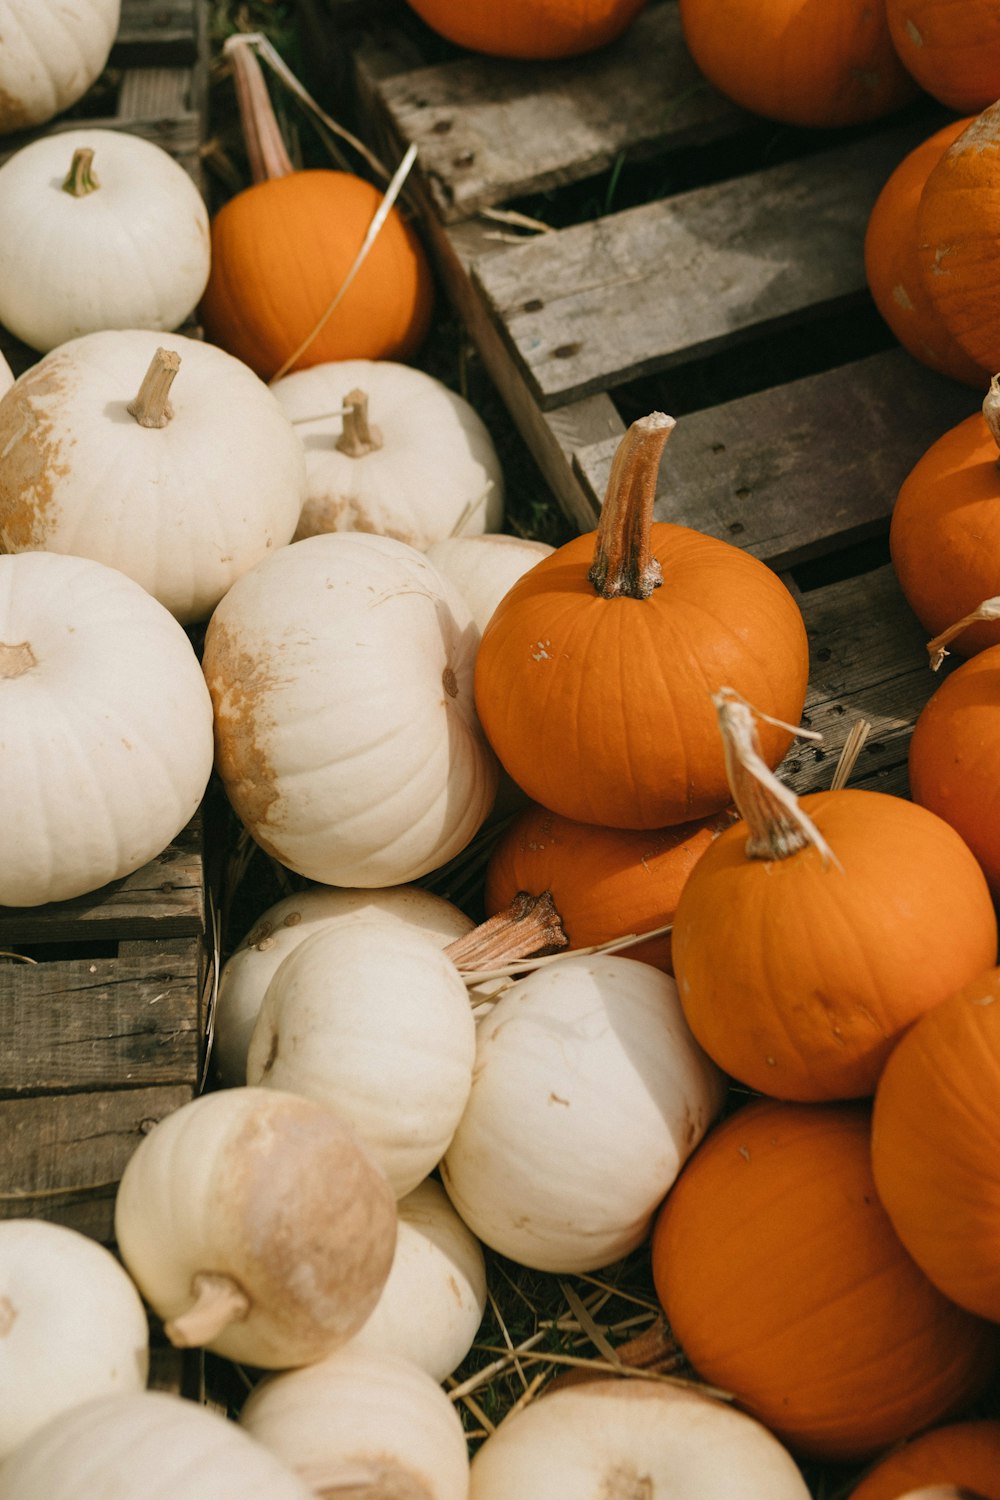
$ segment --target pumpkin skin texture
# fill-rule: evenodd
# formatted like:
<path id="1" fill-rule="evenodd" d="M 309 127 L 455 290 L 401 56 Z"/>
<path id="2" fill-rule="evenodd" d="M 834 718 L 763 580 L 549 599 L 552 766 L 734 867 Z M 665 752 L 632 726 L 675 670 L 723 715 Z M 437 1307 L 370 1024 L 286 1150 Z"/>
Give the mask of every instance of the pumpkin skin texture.
<path id="1" fill-rule="evenodd" d="M 211 270 L 199 312 L 208 338 L 242 360 L 266 381 L 274 377 L 313 331 L 343 283 L 382 199 L 377 187 L 351 174 L 320 169 L 298 171 L 251 185 L 222 206 L 211 224 Z M 389 359 L 405 362 L 417 351 L 429 328 L 433 299 L 430 267 L 416 233 L 394 207 L 342 301 L 290 369 L 303 369 L 323 362 L 352 359 Z"/>
<path id="2" fill-rule="evenodd" d="M 973 1490 L 985 1500 L 1000 1500 L 1000 1422 L 983 1419 L 949 1424 L 918 1435 L 877 1464 L 851 1492 L 847 1500 L 895 1500 L 921 1485 L 952 1483 Z"/>
<path id="3" fill-rule="evenodd" d="M 887 179 L 870 213 L 864 243 L 864 261 L 868 286 L 880 314 L 905 349 L 928 368 L 976 388 L 986 389 L 990 374 L 969 357 L 944 327 L 926 288 L 917 253 L 917 210 L 921 193 L 931 170 L 970 122 L 968 117 L 943 127 L 908 154 Z"/>
<path id="4" fill-rule="evenodd" d="M 120 0 L 25 0 L 0 0 L 0 37 L 4 38 L 0 55 L 0 134 L 6 134 L 48 121 L 78 101 L 102 73 L 119 28 Z"/>
<path id="5" fill-rule="evenodd" d="M 936 1286 L 961 1307 L 1000 1322 L 1000 970 L 993 967 L 921 1018 L 894 1050 L 877 1089 L 872 1131 L 872 1157 L 878 1193 L 905 1247 Z"/>
<path id="6" fill-rule="evenodd" d="M 701 1378 L 732 1393 L 737 1402 L 803 1456 L 839 1461 L 862 1459 L 960 1409 L 988 1384 L 1000 1354 L 997 1328 L 955 1306 L 934 1287 L 905 1251 L 876 1195 L 869 1158 L 870 1112 L 860 1105 L 795 1105 L 766 1099 L 739 1109 L 704 1140 L 664 1202 L 652 1237 L 652 1276 L 672 1329 Z"/>
<path id="7" fill-rule="evenodd" d="M 985 878 L 967 845 L 944 820 L 903 799 L 857 788 L 804 796 L 798 803 L 826 840 L 841 865 L 824 864 L 820 849 L 805 846 L 786 858 L 748 858 L 746 823 L 740 822 L 719 837 L 700 860 L 681 893 L 673 933 L 674 964 L 685 1014 L 697 1038 L 721 1067 L 746 1084 L 776 1098 L 804 1101 L 847 1099 L 871 1094 L 895 1039 L 918 1016 L 996 960 L 997 922 Z"/>
<path id="8" fill-rule="evenodd" d="M 891 42 L 883 5 L 860 0 L 832 0 L 818 5 L 807 0 L 679 0 L 684 38 L 695 61 L 714 87 L 741 106 L 769 119 L 807 127 L 840 127 L 874 120 L 891 112 L 917 94 L 915 84 L 902 65 Z"/>
<path id="9" fill-rule="evenodd" d="M 992 0 L 886 0 L 886 13 L 892 41 L 904 66 L 926 92 L 948 107 L 964 113 L 978 113 L 1000 97 L 1000 13 Z"/>
<path id="10" fill-rule="evenodd" d="M 645 5 L 645 0 L 507 0 L 501 5 L 484 0 L 409 0 L 413 10 L 437 33 L 460 46 L 496 57 L 531 59 L 551 59 L 573 57 L 606 45 L 623 33 Z"/>

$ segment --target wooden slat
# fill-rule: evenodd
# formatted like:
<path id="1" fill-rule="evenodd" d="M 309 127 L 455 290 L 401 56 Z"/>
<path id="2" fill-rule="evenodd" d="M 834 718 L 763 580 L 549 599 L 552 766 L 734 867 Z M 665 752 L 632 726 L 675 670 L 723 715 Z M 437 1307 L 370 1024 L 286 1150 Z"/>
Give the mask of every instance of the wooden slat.
<path id="1" fill-rule="evenodd" d="M 934 440 L 980 407 L 982 394 L 928 370 L 899 348 L 825 372 L 680 418 L 664 456 L 657 490 L 656 519 L 684 524 L 739 545 L 780 570 L 886 530 L 899 485 Z M 595 523 L 605 493 L 617 440 L 613 438 L 577 452 L 574 461 L 590 495 Z"/>
<path id="2" fill-rule="evenodd" d="M 475 264 L 472 275 L 541 406 L 551 407 L 644 374 L 689 361 L 805 318 L 848 309 L 867 296 L 862 247 L 870 209 L 887 176 L 924 132 L 907 124 L 836 149 L 535 238 Z"/>
<path id="3" fill-rule="evenodd" d="M 155 62 L 162 63 L 193 63 L 199 52 L 203 22 L 204 0 L 122 0 L 120 21 L 110 61 L 116 67 L 140 66 Z"/>

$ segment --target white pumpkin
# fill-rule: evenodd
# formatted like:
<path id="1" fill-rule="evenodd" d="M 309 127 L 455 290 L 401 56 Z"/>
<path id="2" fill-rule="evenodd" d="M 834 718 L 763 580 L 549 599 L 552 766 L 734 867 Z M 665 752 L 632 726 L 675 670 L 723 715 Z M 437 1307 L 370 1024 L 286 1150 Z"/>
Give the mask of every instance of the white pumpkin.
<path id="1" fill-rule="evenodd" d="M 461 1421 L 450 1399 L 425 1371 L 401 1358 L 349 1346 L 310 1367 L 267 1378 L 250 1393 L 238 1421 L 252 1436 L 300 1474 L 316 1496 L 350 1496 L 406 1500 L 468 1500 L 469 1458 Z"/>
<path id="2" fill-rule="evenodd" d="M 14 374 L 7 359 L 0 353 L 0 398 L 13 385 L 15 378 Z"/>
<path id="3" fill-rule="evenodd" d="M 106 330 L 61 345 L 23 373 L 0 402 L 0 548 L 8 552 L 44 550 L 94 558 L 133 577 L 184 624 L 203 620 L 242 572 L 290 540 L 301 503 L 305 477 L 301 444 L 268 387 L 241 361 L 200 340 L 142 330 Z"/>
<path id="4" fill-rule="evenodd" d="M 316 1500 L 311 1490 L 293 1470 L 236 1424 L 194 1402 L 165 1393 L 147 1392 L 97 1397 L 52 1420 L 25 1442 L 0 1468 L 0 1492 L 5 1500 L 158 1500 Z"/>
<path id="5" fill-rule="evenodd" d="M 475 714 L 472 677 L 479 636 L 461 599 L 418 551 L 388 537 L 331 532 L 282 549 L 240 578 L 217 608 L 206 631 L 203 665 L 215 706 L 218 767 L 232 805 L 256 841 L 278 860 L 311 880 L 349 887 L 374 887 L 411 882 L 446 862 L 468 844 L 492 806 L 498 771 Z"/>
<path id="6" fill-rule="evenodd" d="M 441 382 L 414 367 L 389 361 L 349 360 L 317 365 L 275 381 L 272 388 L 301 436 L 306 455 L 308 491 L 296 537 L 300 538 L 331 531 L 364 531 L 390 536 L 422 550 L 441 537 L 498 530 L 503 518 L 503 479 L 499 460 L 487 428 L 471 405 Z"/>
<path id="7" fill-rule="evenodd" d="M 311 1100 L 266 1089 L 238 1088 L 201 1096 L 167 1115 L 144 1137 L 126 1165 L 116 1199 L 115 1235 L 125 1266 L 164 1324 L 169 1339 L 180 1347 L 203 1345 L 231 1359 L 265 1368 L 287 1368 L 319 1359 L 349 1339 L 360 1327 L 377 1301 L 391 1268 L 396 1234 L 395 1199 L 385 1178 L 348 1126 L 329 1109 Z"/>
<path id="8" fill-rule="evenodd" d="M 762 1424 L 707 1394 L 663 1382 L 631 1378 L 598 1380 L 554 1391 L 508 1416 L 478 1449 L 471 1466 L 470 1500 L 610 1500 L 651 1500 L 655 1496 L 702 1500 L 807 1500 L 811 1492 L 789 1453 Z"/>
<path id="9" fill-rule="evenodd" d="M 64 342 L 101 329 L 175 330 L 194 311 L 207 282 L 211 264 L 207 206 L 189 174 L 165 150 L 144 138 L 124 132 L 85 128 L 41 137 L 16 151 L 0 168 L 0 322 L 34 350 L 47 351 Z"/>
<path id="10" fill-rule="evenodd" d="M 437 541 L 427 548 L 427 557 L 459 590 L 468 605 L 480 632 L 484 630 L 501 599 L 526 572 L 555 549 L 549 544 L 512 535 L 487 533 L 479 536 L 454 536 Z"/>
<path id="11" fill-rule="evenodd" d="M 698 1046 L 685 1023 L 674 981 L 662 971 L 634 960 L 609 955 L 570 956 L 539 968 L 504 992 L 478 1023 L 476 1064 L 470 1099 L 441 1167 L 442 1180 L 459 1214 L 484 1243 L 527 1266 L 555 1272 L 587 1272 L 603 1267 L 637 1247 L 646 1236 L 655 1210 L 721 1106 L 725 1091 L 723 1077 Z"/>
<path id="12" fill-rule="evenodd" d="M 96 1395 L 144 1390 L 149 1375 L 148 1318 L 136 1287 L 114 1256 L 99 1243 L 70 1228 L 40 1219 L 13 1219 L 0 1222 L 0 1443 L 0 1461 L 54 1416 Z"/>
<path id="13" fill-rule="evenodd" d="M 0 905 L 29 906 L 76 897 L 133 872 L 163 851 L 197 811 L 212 772 L 212 707 L 192 645 L 177 621 L 138 584 L 102 563 L 40 551 L 0 557 L 0 784 L 3 788 L 3 856 L 0 862 Z"/>
<path id="14" fill-rule="evenodd" d="M 231 1086 L 246 1082 L 247 1050 L 265 991 L 285 956 L 322 926 L 358 915 L 377 915 L 400 921 L 432 936 L 442 947 L 471 930 L 474 922 L 450 902 L 420 887 L 408 885 L 373 889 L 349 889 L 317 885 L 284 898 L 265 911 L 222 968 L 215 1006 L 213 1054 L 216 1073 L 223 1084 Z"/>
<path id="15" fill-rule="evenodd" d="M 246 1082 L 302 1094 L 326 1104 L 348 1121 L 386 1174 L 398 1198 L 412 1190 L 436 1167 L 449 1143 L 469 1096 L 476 1047 L 474 1022 L 465 982 L 435 939 L 411 927 L 374 916 L 355 916 L 349 921 L 325 925 L 292 950 L 282 962 L 268 986 L 249 1045 Z"/>
<path id="16" fill-rule="evenodd" d="M 0 0 L 0 133 L 5 134 L 48 121 L 78 101 L 102 73 L 120 24 L 120 0 Z"/>
<path id="17" fill-rule="evenodd" d="M 487 1281 L 483 1248 L 454 1209 L 439 1182 L 429 1177 L 399 1201 L 397 1243 L 392 1269 L 373 1312 L 345 1348 L 362 1348 L 374 1352 L 395 1355 L 423 1368 L 436 1382 L 443 1382 L 467 1356 L 481 1324 L 487 1304 Z"/>

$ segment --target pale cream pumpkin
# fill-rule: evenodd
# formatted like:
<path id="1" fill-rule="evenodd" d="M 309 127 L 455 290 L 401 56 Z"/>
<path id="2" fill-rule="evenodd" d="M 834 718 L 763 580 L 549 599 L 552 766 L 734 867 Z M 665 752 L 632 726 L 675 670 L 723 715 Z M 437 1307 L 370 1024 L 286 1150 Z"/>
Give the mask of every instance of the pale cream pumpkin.
<path id="1" fill-rule="evenodd" d="M 456 585 L 469 607 L 480 632 L 484 630 L 499 602 L 519 578 L 543 558 L 555 551 L 552 546 L 543 542 L 501 533 L 486 533 L 480 536 L 458 536 L 445 538 L 432 544 L 427 550 L 428 559 Z"/>
<path id="2" fill-rule="evenodd" d="M 0 133 L 4 134 L 46 122 L 78 101 L 102 73 L 118 30 L 120 18 L 120 0 L 0 0 Z"/>

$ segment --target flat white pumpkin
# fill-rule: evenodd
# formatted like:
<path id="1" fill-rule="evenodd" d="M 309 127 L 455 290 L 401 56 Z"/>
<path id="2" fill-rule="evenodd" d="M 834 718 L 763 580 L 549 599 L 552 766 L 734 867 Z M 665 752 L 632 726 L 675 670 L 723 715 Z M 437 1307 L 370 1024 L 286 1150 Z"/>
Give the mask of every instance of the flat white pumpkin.
<path id="1" fill-rule="evenodd" d="M 81 895 L 132 872 L 159 854 L 191 819 L 202 800 L 212 769 L 212 709 L 194 649 L 178 622 L 137 583 L 101 563 L 42 551 L 0 556 L 0 784 L 3 788 L 3 857 L 0 861 L 0 905 L 31 906 Z"/>
<path id="2" fill-rule="evenodd" d="M 519 578 L 555 549 L 547 543 L 500 533 L 477 536 L 453 536 L 434 542 L 427 550 L 428 559 L 456 585 L 469 607 L 480 632 L 484 631 L 499 602 Z"/>
<path id="3" fill-rule="evenodd" d="M 0 322 L 33 349 L 44 351 L 88 333 L 107 328 L 174 330 L 193 312 L 207 283 L 210 266 L 208 213 L 203 198 L 186 170 L 157 144 L 127 132 L 83 128 L 44 136 L 17 150 L 0 168 Z"/>
<path id="4" fill-rule="evenodd" d="M 64 343 L 25 371 L 0 402 L 0 547 L 9 552 L 42 550 L 94 558 L 131 576 L 185 624 L 203 620 L 239 575 L 292 537 L 304 490 L 304 461 L 299 440 L 267 386 L 243 362 L 200 340 L 142 330 L 107 330 Z"/>
<path id="5" fill-rule="evenodd" d="M 77 102 L 102 73 L 120 24 L 120 0 L 0 0 L 0 133 L 5 134 L 47 121 Z"/>
<path id="6" fill-rule="evenodd" d="M 411 366 L 388 361 L 353 360 L 321 364 L 279 379 L 272 388 L 298 431 L 306 453 L 308 491 L 297 533 L 299 538 L 329 531 L 350 530 L 389 535 L 422 550 L 441 537 L 497 530 L 502 523 L 504 490 L 501 466 L 488 429 L 470 404 L 435 378 Z"/>
<path id="7" fill-rule="evenodd" d="M 238 579 L 217 608 L 206 632 L 203 666 L 215 706 L 217 765 L 233 807 L 257 842 L 275 858 L 313 881 L 353 888 L 409 883 L 443 864 L 467 845 L 494 801 L 498 769 L 475 715 L 471 676 L 480 637 L 461 598 L 418 551 L 388 537 L 330 532 L 282 549 Z"/>

